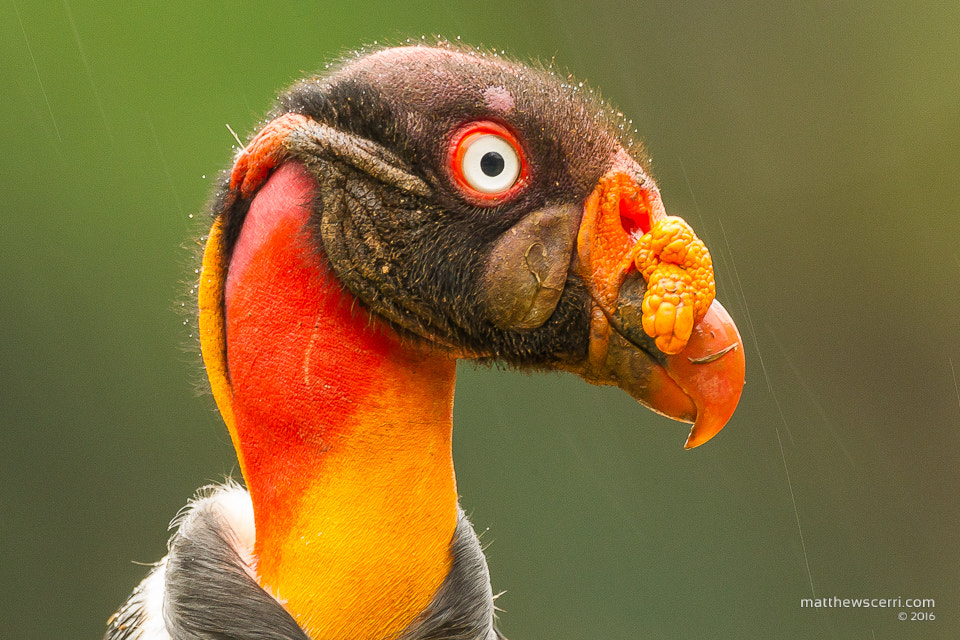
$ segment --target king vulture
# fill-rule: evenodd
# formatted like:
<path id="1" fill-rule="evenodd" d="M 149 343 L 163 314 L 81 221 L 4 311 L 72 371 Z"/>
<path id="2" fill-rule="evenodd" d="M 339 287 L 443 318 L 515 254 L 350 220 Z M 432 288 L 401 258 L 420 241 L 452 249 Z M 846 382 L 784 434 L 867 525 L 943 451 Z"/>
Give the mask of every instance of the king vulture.
<path id="1" fill-rule="evenodd" d="M 571 79 L 492 55 L 441 43 L 379 49 L 352 58 L 287 90 L 224 174 L 215 193 L 198 289 L 201 349 L 211 388 L 235 447 L 245 487 L 231 483 L 203 491 L 178 516 L 168 552 L 109 622 L 105 639 L 497 640 L 486 562 L 471 525 L 460 508 L 450 448 L 456 360 L 496 361 L 522 370 L 567 370 L 593 384 L 617 386 L 658 413 L 693 424 L 685 447 L 699 446 L 720 431 L 736 407 L 744 380 L 744 354 L 735 324 L 716 300 L 709 251 L 681 218 L 668 216 L 630 125 Z"/>

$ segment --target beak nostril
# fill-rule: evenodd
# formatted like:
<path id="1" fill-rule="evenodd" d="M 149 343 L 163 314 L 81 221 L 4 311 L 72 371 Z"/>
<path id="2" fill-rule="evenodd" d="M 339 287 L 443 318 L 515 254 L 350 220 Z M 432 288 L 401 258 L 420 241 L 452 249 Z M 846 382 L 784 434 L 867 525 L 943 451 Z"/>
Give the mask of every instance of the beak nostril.
<path id="1" fill-rule="evenodd" d="M 623 229 L 631 239 L 636 240 L 651 229 L 650 209 L 640 192 L 635 191 L 628 194 L 623 194 L 619 201 L 620 222 Z"/>

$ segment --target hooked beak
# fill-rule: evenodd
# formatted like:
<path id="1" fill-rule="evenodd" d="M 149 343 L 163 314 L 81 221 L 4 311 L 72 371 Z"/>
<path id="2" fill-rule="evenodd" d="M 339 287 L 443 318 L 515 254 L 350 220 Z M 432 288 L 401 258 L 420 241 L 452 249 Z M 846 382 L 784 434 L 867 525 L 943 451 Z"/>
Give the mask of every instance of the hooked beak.
<path id="1" fill-rule="evenodd" d="M 721 304 L 715 300 L 704 318 L 694 329 L 693 337 L 685 350 L 678 355 L 667 359 L 666 368 L 670 376 L 677 381 L 693 400 L 697 408 L 697 415 L 684 447 L 690 449 L 706 442 L 719 432 L 729 420 L 737 407 L 745 380 L 745 357 L 740 335 L 732 319 Z"/>
<path id="2" fill-rule="evenodd" d="M 744 382 L 745 362 L 741 338 L 732 318 L 714 298 L 712 262 L 705 247 L 681 219 L 666 217 L 657 189 L 649 178 L 637 179 L 618 169 L 605 176 L 586 203 L 577 238 L 577 252 L 573 270 L 583 279 L 592 298 L 591 332 L 588 360 L 574 371 L 594 384 L 618 386 L 652 410 L 674 419 L 694 424 L 685 443 L 686 450 L 705 443 L 720 431 L 732 415 L 738 403 Z M 672 233 L 681 228 L 680 235 L 658 238 L 658 234 Z"/>

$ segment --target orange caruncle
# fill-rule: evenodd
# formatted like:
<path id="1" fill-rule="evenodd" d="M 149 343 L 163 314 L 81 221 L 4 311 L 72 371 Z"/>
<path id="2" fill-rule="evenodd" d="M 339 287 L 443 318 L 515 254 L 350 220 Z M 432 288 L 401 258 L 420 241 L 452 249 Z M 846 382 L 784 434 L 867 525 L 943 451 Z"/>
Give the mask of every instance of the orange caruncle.
<path id="1" fill-rule="evenodd" d="M 642 306 L 642 320 L 644 331 L 655 340 L 658 348 L 665 353 L 676 354 L 685 348 L 694 326 L 703 318 L 715 297 L 715 285 L 711 257 L 705 246 L 685 221 L 677 217 L 667 217 L 657 221 L 636 245 L 634 263 L 648 284 Z"/>

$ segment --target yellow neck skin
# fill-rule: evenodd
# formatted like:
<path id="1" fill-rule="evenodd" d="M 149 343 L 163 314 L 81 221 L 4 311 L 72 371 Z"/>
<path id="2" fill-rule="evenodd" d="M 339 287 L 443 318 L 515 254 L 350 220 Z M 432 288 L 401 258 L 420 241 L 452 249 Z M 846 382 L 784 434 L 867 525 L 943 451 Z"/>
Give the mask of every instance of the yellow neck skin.
<path id="1" fill-rule="evenodd" d="M 395 637 L 427 606 L 450 569 L 450 545 L 456 523 L 456 492 L 451 453 L 451 421 L 454 372 L 452 361 L 438 368 L 432 361 L 385 381 L 376 403 L 366 404 L 352 416 L 353 428 L 338 442 L 324 443 L 312 452 L 320 472 L 305 482 L 296 507 L 271 510 L 259 485 L 277 478 L 258 478 L 244 470 L 252 495 L 260 497 L 261 509 L 255 501 L 258 571 L 262 584 L 274 593 L 313 638 L 369 639 Z M 297 517 L 279 522 L 274 517 L 293 512 Z"/>
<path id="2" fill-rule="evenodd" d="M 451 567 L 450 546 L 457 521 L 457 500 L 451 444 L 455 360 L 445 356 L 412 350 L 387 328 L 372 328 L 367 315 L 353 308 L 330 273 L 303 245 L 282 240 L 294 234 L 281 219 L 242 269 L 231 267 L 229 283 L 220 262 L 221 224 L 218 219 L 208 240 L 200 286 L 201 346 L 214 394 L 234 442 L 255 512 L 257 572 L 261 584 L 276 596 L 310 636 L 319 640 L 367 640 L 394 638 L 426 608 Z M 247 217 L 256 215 L 256 200 Z"/>

